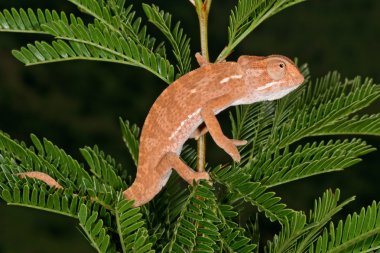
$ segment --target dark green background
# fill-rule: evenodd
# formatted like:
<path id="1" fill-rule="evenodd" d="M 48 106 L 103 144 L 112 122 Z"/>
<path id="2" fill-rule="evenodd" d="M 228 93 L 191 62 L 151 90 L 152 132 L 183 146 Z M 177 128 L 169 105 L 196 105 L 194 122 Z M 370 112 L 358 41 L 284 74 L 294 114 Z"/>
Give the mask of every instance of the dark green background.
<path id="1" fill-rule="evenodd" d="M 31 35 L 0 33 L 0 129 L 7 132 L 17 139 L 28 141 L 30 132 L 46 137 L 80 159 L 78 148 L 88 145 L 98 144 L 102 149 L 111 154 L 127 168 L 134 170 L 127 151 L 121 140 L 118 122 L 119 115 L 141 126 L 150 106 L 166 85 L 148 72 L 127 66 L 90 62 L 70 62 L 30 67 L 26 67 L 12 57 L 10 51 L 36 39 L 42 40 L 46 37 Z M 267 21 L 243 42 L 230 57 L 232 61 L 242 54 L 266 55 L 271 54 L 283 54 L 309 64 L 313 78 L 326 74 L 329 70 L 338 70 L 345 77 L 351 78 L 357 75 L 372 77 L 376 82 L 380 82 L 380 20 L 380 0 L 312 0 L 282 12 Z M 3 202 L 0 206 L 0 253 L 23 252 L 94 252 L 76 227 L 76 221 L 71 219 L 34 210 L 5 206 Z M 356 166 L 343 172 L 323 175 L 291 184 L 275 189 L 291 207 L 304 210 L 312 207 L 312 200 L 323 192 L 327 188 L 341 188 L 343 197 L 357 195 L 357 201 L 344 211 L 357 211 L 361 206 L 370 204 L 373 199 L 380 200 L 378 183 L 380 158 L 380 150 L 364 157 L 365 161 Z M 231 8 L 237 1 L 215 1 L 210 18 L 210 46 L 211 58 L 216 57 L 226 43 L 228 16 Z M 174 20 L 181 19 L 184 28 L 192 38 L 192 52 L 199 51 L 198 28 L 195 14 L 191 5 L 185 0 L 148 1 L 154 3 L 174 14 Z M 77 12 L 67 1 L 8 0 L 0 2 L 0 8 L 18 7 L 51 8 L 68 12 Z M 212 153 L 211 162 L 215 163 L 220 159 L 228 161 L 223 152 L 211 142 L 207 152 Z M 376 146 L 380 146 L 380 138 L 366 138 L 369 142 Z M 141 14 L 141 1 L 131 1 L 137 11 Z M 370 108 L 366 112 L 379 112 L 379 102 Z M 149 24 L 149 30 L 158 35 L 157 31 Z M 226 118 L 226 113 L 220 117 Z"/>

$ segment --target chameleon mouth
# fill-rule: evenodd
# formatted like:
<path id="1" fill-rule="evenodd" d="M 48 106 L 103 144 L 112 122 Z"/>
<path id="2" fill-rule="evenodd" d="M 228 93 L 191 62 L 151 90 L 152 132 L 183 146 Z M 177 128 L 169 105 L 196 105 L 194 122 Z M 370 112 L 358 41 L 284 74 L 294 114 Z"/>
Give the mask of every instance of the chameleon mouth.
<path id="1" fill-rule="evenodd" d="M 302 85 L 300 84 L 304 83 L 305 79 L 303 75 L 300 75 L 300 76 L 297 80 L 298 85 Z"/>
<path id="2" fill-rule="evenodd" d="M 291 74 L 296 84 L 297 85 L 301 85 L 304 81 L 305 80 L 303 75 L 298 71 L 297 72 L 299 73 L 293 74 L 295 73 Z"/>

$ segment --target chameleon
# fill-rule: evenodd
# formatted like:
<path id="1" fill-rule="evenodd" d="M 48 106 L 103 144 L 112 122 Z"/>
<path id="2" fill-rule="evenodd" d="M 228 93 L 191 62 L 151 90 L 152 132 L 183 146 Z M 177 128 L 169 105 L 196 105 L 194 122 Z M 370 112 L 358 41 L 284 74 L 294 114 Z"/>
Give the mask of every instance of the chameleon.
<path id="1" fill-rule="evenodd" d="M 155 197 L 168 181 L 173 169 L 186 181 L 190 184 L 201 179 L 209 180 L 208 172 L 195 172 L 180 159 L 179 155 L 185 142 L 190 138 L 196 138 L 208 132 L 217 145 L 230 155 L 234 161 L 239 162 L 240 156 L 236 146 L 246 144 L 246 140 L 238 140 L 230 139 L 223 134 L 221 127 L 215 115 L 231 106 L 254 103 L 262 101 L 278 99 L 286 95 L 301 85 L 304 81 L 304 77 L 296 66 L 289 58 L 278 55 L 273 55 L 265 57 L 257 56 L 240 56 L 236 62 L 230 61 L 215 63 L 207 63 L 201 55 L 197 53 L 196 58 L 201 67 L 190 72 L 181 77 L 171 84 L 161 93 L 152 106 L 147 116 L 141 132 L 139 148 L 138 166 L 135 180 L 131 186 L 123 192 L 124 197 L 134 201 L 134 207 L 143 205 Z M 205 126 L 202 130 L 198 128 L 203 122 Z"/>
<path id="2" fill-rule="evenodd" d="M 134 208 L 143 205 L 151 200 L 158 194 L 168 181 L 173 169 L 186 181 L 190 184 L 201 179 L 209 180 L 209 174 L 205 172 L 195 172 L 180 159 L 180 153 L 185 142 L 192 137 L 196 139 L 209 132 L 216 144 L 232 157 L 235 162 L 240 162 L 240 155 L 236 146 L 245 145 L 248 141 L 230 139 L 224 135 L 216 116 L 220 112 L 231 106 L 250 104 L 258 102 L 275 100 L 285 96 L 300 86 L 304 81 L 304 77 L 294 63 L 287 57 L 278 55 L 262 56 L 240 56 L 236 62 L 230 61 L 215 63 L 207 63 L 200 54 L 195 54 L 200 67 L 186 74 L 175 81 L 162 92 L 153 104 L 145 120 L 140 138 L 138 164 L 135 180 L 132 185 L 123 192 L 125 199 L 134 200 Z M 63 188 L 56 181 L 46 174 L 41 172 L 18 173 L 18 177 L 30 177 L 43 181 L 52 187 Z"/>

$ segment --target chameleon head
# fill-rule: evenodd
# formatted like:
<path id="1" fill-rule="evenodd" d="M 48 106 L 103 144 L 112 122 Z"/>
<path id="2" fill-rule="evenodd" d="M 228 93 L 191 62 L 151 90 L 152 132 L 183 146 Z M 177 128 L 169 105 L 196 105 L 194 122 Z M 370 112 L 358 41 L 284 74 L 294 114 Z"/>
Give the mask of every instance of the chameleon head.
<path id="1" fill-rule="evenodd" d="M 278 99 L 286 95 L 298 87 L 304 82 L 304 78 L 297 67 L 295 66 L 294 62 L 286 57 L 277 55 L 273 55 L 268 57 L 248 56 L 243 56 L 238 59 L 238 64 L 241 66 L 244 73 L 245 84 L 247 97 L 247 103 L 249 103 L 267 100 L 273 100 Z"/>

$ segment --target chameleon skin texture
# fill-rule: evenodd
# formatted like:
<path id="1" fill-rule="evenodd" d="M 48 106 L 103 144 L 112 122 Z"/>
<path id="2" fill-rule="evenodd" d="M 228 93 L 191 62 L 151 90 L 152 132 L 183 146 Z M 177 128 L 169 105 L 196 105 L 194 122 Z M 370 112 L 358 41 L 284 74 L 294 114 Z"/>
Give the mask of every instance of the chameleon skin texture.
<path id="1" fill-rule="evenodd" d="M 201 67 L 190 72 L 177 80 L 162 92 L 151 108 L 145 121 L 140 138 L 139 159 L 136 178 L 132 186 L 123 192 L 124 197 L 134 201 L 134 207 L 143 205 L 153 199 L 167 182 L 173 169 L 185 180 L 190 184 L 201 179 L 209 179 L 208 172 L 196 172 L 187 166 L 179 157 L 183 144 L 190 138 L 196 138 L 208 131 L 217 145 L 223 149 L 236 161 L 240 161 L 240 156 L 236 146 L 246 144 L 244 140 L 231 140 L 223 134 L 218 121 L 215 115 L 227 108 L 234 105 L 249 104 L 261 101 L 278 99 L 286 95 L 298 87 L 303 83 L 304 78 L 293 62 L 285 56 L 273 55 L 268 57 L 250 56 L 241 56 L 237 62 L 224 62 L 213 64 L 206 64 Z M 207 130 L 198 131 L 198 127 L 204 121 Z"/>

